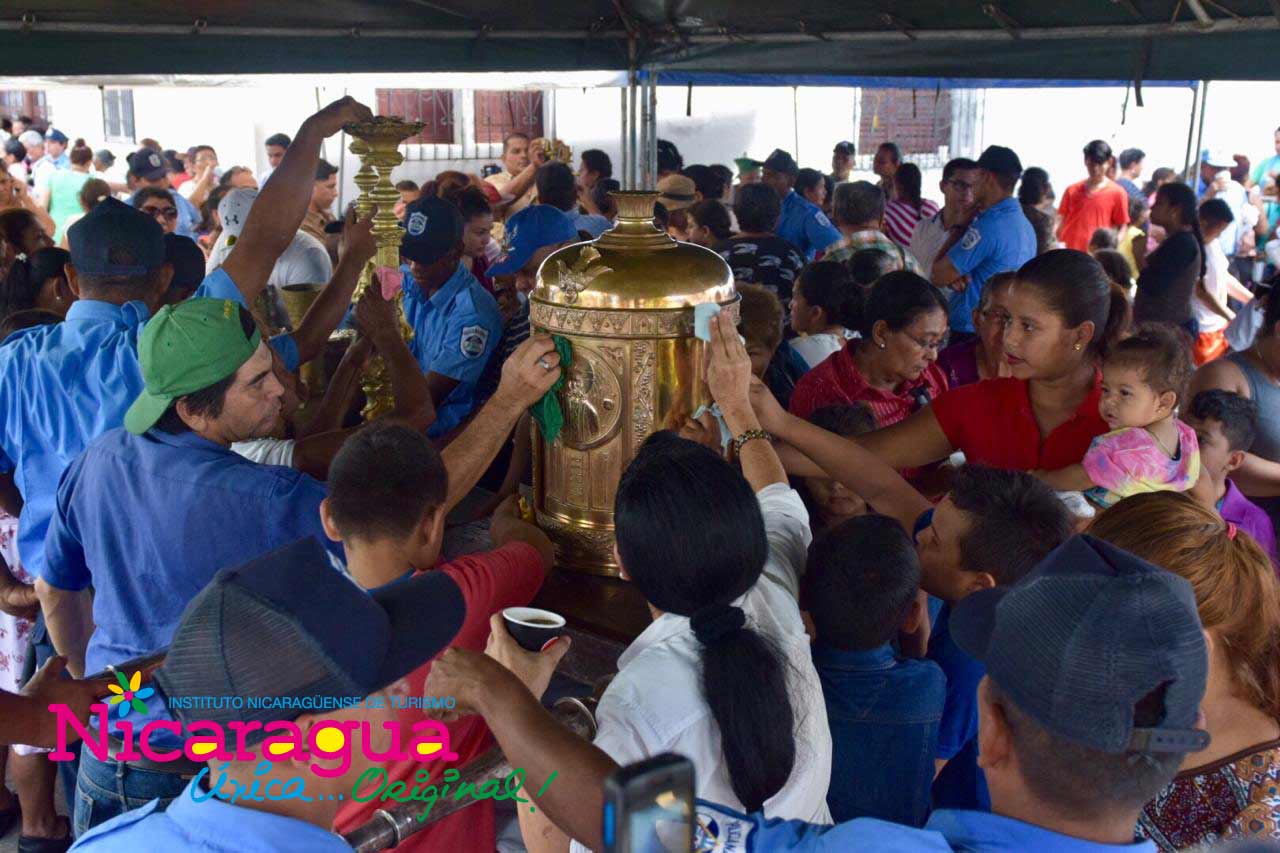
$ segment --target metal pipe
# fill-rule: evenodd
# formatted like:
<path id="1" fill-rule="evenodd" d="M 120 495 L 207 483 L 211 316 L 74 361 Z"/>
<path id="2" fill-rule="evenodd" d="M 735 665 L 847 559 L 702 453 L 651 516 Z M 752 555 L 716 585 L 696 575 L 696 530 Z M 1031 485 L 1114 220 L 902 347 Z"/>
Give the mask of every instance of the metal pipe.
<path id="1" fill-rule="evenodd" d="M 649 124 L 645 146 L 645 159 L 647 176 L 642 189 L 655 189 L 657 181 L 657 99 L 656 95 L 657 83 L 656 72 L 651 71 L 647 79 L 648 84 Z"/>
<path id="2" fill-rule="evenodd" d="M 371 853 L 393 847 L 442 819 L 478 801 L 474 796 L 442 798 L 432 803 L 414 801 L 391 808 L 376 810 L 372 819 L 344 836 L 344 840 L 358 853 Z M 454 783 L 455 792 L 463 783 L 469 783 L 478 788 L 486 782 L 508 778 L 512 772 L 512 767 L 497 745 L 462 768 L 460 779 Z M 556 702 L 551 712 L 557 721 L 584 739 L 591 740 L 595 737 L 594 701 L 563 697 Z M 428 814 L 424 819 L 418 819 L 421 814 Z"/>
<path id="3" fill-rule="evenodd" d="M 628 87 L 630 99 L 629 106 L 629 143 L 631 154 L 627 179 L 627 189 L 632 190 L 636 189 L 639 170 L 638 156 L 639 152 L 639 129 L 637 121 L 638 103 L 639 96 L 638 89 L 637 73 L 634 67 L 629 71 L 629 83 Z"/>
<path id="4" fill-rule="evenodd" d="M 621 93 L 620 110 L 621 117 L 619 142 L 620 144 L 621 158 L 619 176 L 620 183 L 623 189 L 630 189 L 626 185 L 626 176 L 629 168 L 628 161 L 629 157 L 628 146 L 629 129 L 628 124 L 628 89 L 625 85 L 619 88 Z"/>
<path id="5" fill-rule="evenodd" d="M 1191 88 L 1193 96 L 1191 114 L 1189 123 L 1186 150 L 1184 161 L 1183 180 L 1190 183 L 1191 162 L 1200 93 L 1203 81 L 1199 83 Z"/>
<path id="6" fill-rule="evenodd" d="M 1198 126 L 1196 145 L 1194 153 L 1192 169 L 1186 180 L 1194 189 L 1197 185 L 1194 181 L 1198 174 L 1203 148 L 1203 133 L 1207 108 L 1207 100 L 1209 81 L 1205 79 L 1202 83 L 1203 89 L 1200 100 L 1200 114 Z"/>

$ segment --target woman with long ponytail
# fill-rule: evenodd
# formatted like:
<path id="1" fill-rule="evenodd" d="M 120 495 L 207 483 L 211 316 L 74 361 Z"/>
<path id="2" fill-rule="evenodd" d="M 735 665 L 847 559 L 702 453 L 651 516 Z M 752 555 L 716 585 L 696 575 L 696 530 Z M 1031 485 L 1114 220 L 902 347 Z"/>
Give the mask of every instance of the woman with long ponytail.
<path id="1" fill-rule="evenodd" d="M 893 200 L 886 202 L 884 221 L 884 230 L 893 241 L 904 248 L 909 247 L 912 234 L 920 220 L 936 215 L 939 209 L 936 203 L 922 197 L 922 174 L 918 166 L 912 163 L 905 163 L 900 166 L 894 177 L 895 192 Z"/>
<path id="2" fill-rule="evenodd" d="M 598 704 L 596 744 L 621 764 L 669 751 L 689 756 L 694 763 L 697 796 L 749 812 L 763 810 L 767 817 L 830 822 L 826 796 L 831 769 L 831 741 L 818 677 L 812 663 L 797 600 L 810 531 L 804 507 L 755 417 L 748 398 L 750 361 L 730 321 L 713 320 L 707 383 L 738 443 L 741 474 L 710 450 L 664 431 L 649 438 L 622 477 L 615 500 L 616 547 L 621 569 L 647 601 L 655 620 L 618 659 L 619 671 Z"/>
<path id="3" fill-rule="evenodd" d="M 1196 292 L 1203 287 L 1206 259 L 1194 191 L 1183 183 L 1169 183 L 1158 188 L 1151 212 L 1151 223 L 1165 229 L 1167 236 L 1158 248 L 1147 257 L 1145 267 L 1140 271 L 1134 305 L 1134 323 L 1162 322 L 1184 328 L 1195 341 L 1199 331 L 1193 307 Z"/>

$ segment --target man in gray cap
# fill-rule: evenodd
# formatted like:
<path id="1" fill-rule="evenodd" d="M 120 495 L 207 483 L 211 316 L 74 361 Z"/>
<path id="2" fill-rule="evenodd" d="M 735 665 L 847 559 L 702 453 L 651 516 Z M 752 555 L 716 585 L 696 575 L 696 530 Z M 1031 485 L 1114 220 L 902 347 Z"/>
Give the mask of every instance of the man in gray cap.
<path id="1" fill-rule="evenodd" d="M 921 829 L 865 817 L 829 827 L 748 816 L 699 800 L 695 828 L 698 849 L 729 851 L 872 850 L 1013 850 L 1085 853 L 1124 850 L 1155 853 L 1153 842 L 1134 840 L 1140 809 L 1173 779 L 1187 754 L 1206 748 L 1210 737 L 1197 726 L 1207 678 L 1208 654 L 1192 588 L 1186 580 L 1099 540 L 1078 535 L 1050 553 L 1022 583 L 974 592 L 954 609 L 951 626 L 957 643 L 988 667 L 981 691 L 981 760 L 992 795 L 992 812 L 937 809 Z M 527 767 L 525 790 L 537 790 L 554 769 L 558 780 L 535 803 L 573 837 L 594 847 L 602 836 L 602 782 L 617 767 L 596 749 L 557 726 L 524 684 L 542 688 L 549 679 L 546 656 L 525 652 L 504 634 L 496 634 L 489 656 L 453 649 L 436 660 L 425 688 L 429 695 L 455 695 L 458 710 L 481 712 L 513 766 Z"/>

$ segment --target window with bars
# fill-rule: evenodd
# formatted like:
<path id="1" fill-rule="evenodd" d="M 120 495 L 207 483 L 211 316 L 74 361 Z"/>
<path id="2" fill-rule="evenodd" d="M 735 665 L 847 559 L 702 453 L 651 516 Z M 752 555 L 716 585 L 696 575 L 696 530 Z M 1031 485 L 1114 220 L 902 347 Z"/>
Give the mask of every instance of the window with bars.
<path id="1" fill-rule="evenodd" d="M 519 131 L 527 134 L 532 138 L 543 137 L 543 93 L 538 91 L 476 91 L 474 95 L 475 117 L 475 134 L 477 144 L 501 143 L 507 134 Z"/>
<path id="2" fill-rule="evenodd" d="M 405 141 L 410 144 L 450 144 L 455 142 L 454 95 L 452 90 L 378 89 L 376 93 L 377 115 L 398 116 L 408 121 L 422 121 L 424 125 L 422 133 Z"/>
<path id="3" fill-rule="evenodd" d="M 878 89 L 863 90 L 857 149 L 859 154 L 873 157 L 879 144 L 888 141 L 897 142 L 904 156 L 911 155 L 911 161 L 924 166 L 918 155 L 936 155 L 939 148 L 950 144 L 951 126 L 951 94 L 948 90 Z"/>
<path id="4" fill-rule="evenodd" d="M 23 115 L 31 117 L 38 127 L 46 127 L 50 121 L 45 93 L 39 90 L 0 90 L 0 114 L 6 117 L 13 118 Z"/>
<path id="5" fill-rule="evenodd" d="M 103 116 L 104 136 L 107 141 L 129 143 L 136 142 L 132 89 L 109 89 L 103 91 Z"/>

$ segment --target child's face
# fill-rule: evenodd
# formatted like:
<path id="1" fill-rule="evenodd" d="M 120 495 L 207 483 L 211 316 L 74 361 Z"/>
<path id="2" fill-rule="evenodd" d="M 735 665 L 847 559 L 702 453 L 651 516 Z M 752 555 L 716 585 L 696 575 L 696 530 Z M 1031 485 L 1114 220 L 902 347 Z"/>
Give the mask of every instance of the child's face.
<path id="1" fill-rule="evenodd" d="M 823 524 L 829 527 L 851 518 L 867 514 L 867 505 L 865 501 L 842 484 L 832 479 L 826 478 L 810 477 L 803 480 L 818 510 Z"/>
<path id="2" fill-rule="evenodd" d="M 1112 430 L 1127 427 L 1146 427 L 1170 415 L 1175 401 L 1172 392 L 1158 393 L 1147 383 L 1143 371 L 1134 366 L 1104 365 L 1102 369 L 1102 394 L 1099 405 L 1099 413 Z"/>
<path id="3" fill-rule="evenodd" d="M 811 320 L 810 315 L 810 307 L 804 297 L 801 286 L 797 284 L 793 290 L 791 306 L 790 327 L 798 334 L 803 334 L 810 331 Z"/>
<path id="4" fill-rule="evenodd" d="M 1182 419 L 1195 430 L 1199 448 L 1202 468 L 1211 478 L 1216 486 L 1221 486 L 1228 474 L 1238 466 L 1243 453 L 1233 453 L 1227 438 L 1223 432 L 1221 423 L 1217 421 L 1196 419 L 1188 414 Z"/>
<path id="5" fill-rule="evenodd" d="M 758 341 L 746 338 L 746 349 L 751 362 L 752 374 L 758 378 L 762 378 L 777 348 L 777 344 L 770 346 Z"/>

